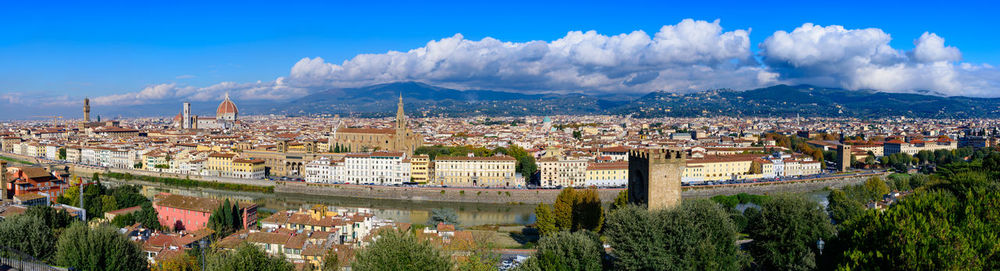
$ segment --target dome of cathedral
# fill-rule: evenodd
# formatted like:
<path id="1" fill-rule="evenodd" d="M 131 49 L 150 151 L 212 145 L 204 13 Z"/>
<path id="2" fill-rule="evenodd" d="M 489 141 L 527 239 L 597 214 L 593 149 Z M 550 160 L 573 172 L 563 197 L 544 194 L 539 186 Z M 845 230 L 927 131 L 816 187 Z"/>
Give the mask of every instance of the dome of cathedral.
<path id="1" fill-rule="evenodd" d="M 227 114 L 232 114 L 234 115 L 238 113 L 238 110 L 236 106 L 229 98 L 228 92 L 224 99 L 220 104 L 217 109 L 217 116 L 219 116 Z"/>

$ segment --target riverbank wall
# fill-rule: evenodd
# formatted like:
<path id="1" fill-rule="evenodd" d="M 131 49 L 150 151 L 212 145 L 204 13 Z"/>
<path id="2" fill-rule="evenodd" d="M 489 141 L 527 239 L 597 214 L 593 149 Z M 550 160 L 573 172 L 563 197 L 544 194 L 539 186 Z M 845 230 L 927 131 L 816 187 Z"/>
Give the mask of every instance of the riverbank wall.
<path id="1" fill-rule="evenodd" d="M 504 204 L 524 204 L 553 203 L 560 192 L 558 189 L 500 189 L 401 187 L 354 185 L 341 184 L 337 185 L 282 182 L 275 186 L 275 193 L 346 197 L 423 201 L 462 202 Z M 706 198 L 718 195 L 728 195 L 742 193 L 757 194 L 804 193 L 830 187 L 835 188 L 857 184 L 873 176 L 885 177 L 885 173 L 855 175 L 789 182 L 726 185 L 699 187 L 685 187 L 682 192 L 683 198 Z M 613 202 L 622 189 L 597 189 L 602 202 Z"/>
<path id="2" fill-rule="evenodd" d="M 127 169 L 108 169 L 97 167 L 67 164 L 73 174 L 86 178 L 95 173 L 113 172 L 162 177 L 182 178 L 210 182 L 218 182 L 275 187 L 274 193 L 278 194 L 340 197 L 394 200 L 479 203 L 498 204 L 524 204 L 553 203 L 561 190 L 555 189 L 504 189 L 412 187 L 375 186 L 342 184 L 319 184 L 295 182 L 278 182 L 266 180 L 241 179 L 204 176 L 192 176 Z M 804 193 L 830 187 L 837 188 L 860 183 L 873 176 L 886 177 L 886 172 L 834 176 L 815 179 L 762 183 L 683 187 L 682 198 L 706 198 L 718 195 L 729 195 L 741 193 L 758 194 Z M 597 189 L 602 202 L 613 202 L 622 188 L 612 189 Z M 33 162 L 46 163 L 39 159 L 6 153 L 2 155 Z"/>

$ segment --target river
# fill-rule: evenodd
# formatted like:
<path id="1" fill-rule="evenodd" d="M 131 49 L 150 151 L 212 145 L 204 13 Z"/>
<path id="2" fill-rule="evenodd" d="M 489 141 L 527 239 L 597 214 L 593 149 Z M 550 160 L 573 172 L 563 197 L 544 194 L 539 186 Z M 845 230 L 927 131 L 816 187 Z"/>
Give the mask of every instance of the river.
<path id="1" fill-rule="evenodd" d="M 191 196 L 221 199 L 229 199 L 233 201 L 250 201 L 256 203 L 263 210 L 273 212 L 285 210 L 306 209 L 318 204 L 354 210 L 368 210 L 378 217 L 400 222 L 419 224 L 426 223 L 432 209 L 439 208 L 453 209 L 457 214 L 461 226 L 471 226 L 492 224 L 507 225 L 523 225 L 535 223 L 534 205 L 524 204 L 498 204 L 395 200 L 306 195 L 300 194 L 275 193 L 271 194 L 247 192 L 241 192 L 196 188 L 183 188 L 171 187 L 150 183 L 144 183 L 142 191 L 144 195 L 151 198 L 158 193 L 170 193 Z M 819 203 L 825 208 L 827 204 L 828 190 L 817 190 L 811 192 L 804 193 L 805 197 Z M 112 180 L 111 185 L 121 184 Z"/>
<path id="2" fill-rule="evenodd" d="M 191 196 L 221 199 L 227 198 L 233 201 L 250 201 L 256 203 L 263 210 L 274 212 L 283 210 L 306 209 L 318 204 L 354 210 L 369 210 L 378 217 L 400 222 L 419 224 L 426 223 L 432 209 L 439 208 L 453 209 L 457 214 L 461 226 L 470 226 L 492 224 L 506 225 L 511 224 L 524 225 L 534 223 L 534 206 L 525 204 L 495 204 L 394 200 L 355 198 L 278 193 L 271 194 L 246 192 L 238 192 L 196 188 L 179 188 L 151 184 L 143 185 L 142 194 L 150 198 L 159 193 L 170 193 Z"/>

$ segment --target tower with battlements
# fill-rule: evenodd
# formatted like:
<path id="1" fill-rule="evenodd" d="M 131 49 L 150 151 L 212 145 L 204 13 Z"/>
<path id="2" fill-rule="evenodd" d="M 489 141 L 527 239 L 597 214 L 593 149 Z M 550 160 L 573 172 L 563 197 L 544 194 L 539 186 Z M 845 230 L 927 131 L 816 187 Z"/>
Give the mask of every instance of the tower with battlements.
<path id="1" fill-rule="evenodd" d="M 837 146 L 838 162 L 838 168 L 840 172 L 845 172 L 849 170 L 853 161 L 851 160 L 852 146 L 843 144 Z"/>
<path id="2" fill-rule="evenodd" d="M 628 199 L 630 203 L 642 205 L 646 205 L 649 210 L 659 210 L 671 208 L 680 204 L 681 200 L 681 179 L 686 163 L 686 156 L 683 151 L 666 149 L 641 149 L 629 151 Z"/>

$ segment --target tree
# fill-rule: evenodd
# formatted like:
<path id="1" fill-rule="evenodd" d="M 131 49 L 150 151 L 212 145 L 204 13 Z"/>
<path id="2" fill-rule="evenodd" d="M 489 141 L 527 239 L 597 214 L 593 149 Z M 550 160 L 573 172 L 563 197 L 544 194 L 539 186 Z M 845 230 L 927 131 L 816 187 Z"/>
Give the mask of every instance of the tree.
<path id="1" fill-rule="evenodd" d="M 219 251 L 215 252 L 206 259 L 207 270 L 245 270 L 278 271 L 289 271 L 294 270 L 294 265 L 284 259 L 283 254 L 280 254 L 276 257 L 269 256 L 260 248 L 251 244 L 245 243 L 240 245 L 233 251 Z"/>
<path id="2" fill-rule="evenodd" d="M 58 153 L 58 159 L 61 160 L 66 160 L 67 152 L 66 148 L 59 148 Z"/>
<path id="3" fill-rule="evenodd" d="M 433 270 L 450 270 L 453 265 L 448 256 L 444 255 L 436 248 L 427 241 L 419 241 L 412 234 L 395 231 L 385 231 L 373 242 L 364 249 L 357 252 L 352 268 L 359 271 L 378 270 L 410 270 L 414 271 Z"/>
<path id="4" fill-rule="evenodd" d="M 746 257 L 734 246 L 737 235 L 736 227 L 730 218 L 730 214 L 719 205 L 713 202 L 704 200 L 683 201 L 682 205 L 674 209 L 651 212 L 636 206 L 631 206 L 615 211 L 609 216 L 604 229 L 608 242 L 615 251 L 616 259 L 615 266 L 623 270 L 739 270 L 746 265 Z"/>
<path id="5" fill-rule="evenodd" d="M 32 215 L 21 214 L 8 217 L 0 222 L 0 245 L 20 251 L 29 255 L 39 260 L 46 260 L 51 257 L 55 246 L 56 239 L 51 229 L 42 218 Z"/>
<path id="6" fill-rule="evenodd" d="M 96 172 L 94 172 L 92 176 L 92 181 L 95 182 L 96 182 L 100 180 L 100 174 Z"/>
<path id="7" fill-rule="evenodd" d="M 340 270 L 340 263 L 338 255 L 334 249 L 328 249 L 326 254 L 323 259 L 323 262 L 321 268 L 322 271 L 333 271 Z"/>
<path id="8" fill-rule="evenodd" d="M 573 224 L 572 231 L 586 230 L 595 232 L 599 232 L 603 223 L 603 207 L 598 192 L 594 187 L 576 192 L 575 199 L 573 206 Z"/>
<path id="9" fill-rule="evenodd" d="M 870 199 L 875 200 L 881 199 L 885 195 L 889 193 L 889 188 L 885 182 L 881 178 L 877 177 L 872 177 L 865 181 L 864 186 L 865 191 L 868 193 Z"/>
<path id="10" fill-rule="evenodd" d="M 100 195 L 102 209 L 101 207 L 101 209 L 103 213 L 109 212 L 111 211 L 118 210 L 117 200 L 111 195 L 102 195 L 101 197 Z"/>
<path id="11" fill-rule="evenodd" d="M 535 256 L 528 259 L 518 270 L 601 270 L 603 250 L 598 235 L 594 233 L 586 231 L 582 231 L 573 233 L 562 231 L 542 238 L 539 242 Z"/>
<path id="12" fill-rule="evenodd" d="M 67 227 L 75 220 L 69 213 L 62 209 L 56 209 L 46 205 L 35 205 L 28 208 L 23 215 L 38 217 L 47 225 L 54 230 L 59 230 Z"/>
<path id="13" fill-rule="evenodd" d="M 861 214 L 864 210 L 864 206 L 861 202 L 849 198 L 843 190 L 835 189 L 827 197 L 829 203 L 827 209 L 831 218 L 838 223 L 842 223 Z"/>
<path id="14" fill-rule="evenodd" d="M 242 228 L 242 217 L 241 217 L 238 205 L 232 205 L 227 198 L 225 201 L 218 206 L 211 214 L 207 223 L 208 227 L 216 232 L 221 236 L 227 236 Z"/>
<path id="15" fill-rule="evenodd" d="M 494 240 L 494 236 L 492 233 L 474 232 L 472 234 L 473 241 L 467 246 L 461 246 L 455 248 L 461 251 L 467 251 L 468 253 L 464 259 L 460 259 L 457 264 L 457 270 L 464 271 L 492 271 L 496 270 L 498 265 L 501 261 L 501 255 L 496 252 L 497 246 Z"/>
<path id="16" fill-rule="evenodd" d="M 1000 195 L 995 192 L 986 193 L 970 192 L 973 201 L 964 201 L 944 190 L 918 192 L 883 212 L 869 212 L 855 220 L 849 221 L 842 237 L 845 249 L 839 269 L 906 270 L 995 270 L 1000 267 L 1000 252 L 996 251 L 1000 244 L 995 237 L 1000 228 L 1000 224 L 995 218 L 1000 214 Z"/>
<path id="17" fill-rule="evenodd" d="M 457 214 L 454 209 L 448 208 L 435 208 L 431 210 L 431 214 L 427 221 L 428 225 L 436 225 L 439 223 L 443 223 L 455 225 L 459 223 Z"/>
<path id="18" fill-rule="evenodd" d="M 116 227 L 119 228 L 123 228 L 132 225 L 136 223 L 136 219 L 134 215 L 131 213 L 125 213 L 127 214 L 123 214 L 115 216 L 111 221 L 111 225 Z"/>
<path id="19" fill-rule="evenodd" d="M 164 259 L 158 261 L 155 265 L 151 266 L 151 270 L 156 271 L 196 271 L 200 270 L 199 259 L 190 253 L 177 253 Z"/>
<path id="20" fill-rule="evenodd" d="M 137 244 L 131 241 L 111 227 L 103 226 L 91 229 L 81 221 L 70 226 L 60 237 L 57 243 L 56 258 L 59 265 L 74 268 L 78 270 L 147 270 L 146 258 Z"/>
<path id="21" fill-rule="evenodd" d="M 151 229 L 160 229 L 163 227 L 159 222 L 159 218 L 157 212 L 150 202 L 146 202 L 141 205 L 140 210 L 133 214 L 134 218 L 134 222 L 140 223 L 145 227 Z"/>
<path id="22" fill-rule="evenodd" d="M 834 230 L 827 215 L 818 203 L 810 201 L 801 196 L 783 195 L 775 197 L 762 205 L 760 212 L 748 217 L 747 233 L 753 241 L 749 245 L 749 251 L 757 265 L 766 270 L 811 270 L 816 268 L 816 242 L 821 239 L 829 240 L 833 236 Z"/>
<path id="23" fill-rule="evenodd" d="M 555 224 L 558 230 L 573 230 L 573 207 L 576 201 L 575 190 L 571 187 L 566 187 L 557 196 L 555 203 L 553 205 L 553 211 L 555 220 Z"/>
<path id="24" fill-rule="evenodd" d="M 540 235 L 544 237 L 557 231 L 557 228 L 555 224 L 555 219 L 552 212 L 551 208 L 543 203 L 539 203 L 535 208 L 536 220 L 536 227 L 538 230 Z"/>
<path id="25" fill-rule="evenodd" d="M 130 207 L 139 206 L 144 203 L 149 202 L 149 199 L 142 195 L 140 192 L 141 187 L 134 185 L 125 185 L 110 189 L 110 194 L 117 200 L 117 204 L 118 208 L 126 208 Z"/>
<path id="26" fill-rule="evenodd" d="M 612 211 L 623 208 L 624 207 L 628 205 L 628 191 L 629 190 L 625 189 L 621 191 L 620 191 L 616 197 L 613 203 L 611 204 L 610 209 Z"/>

